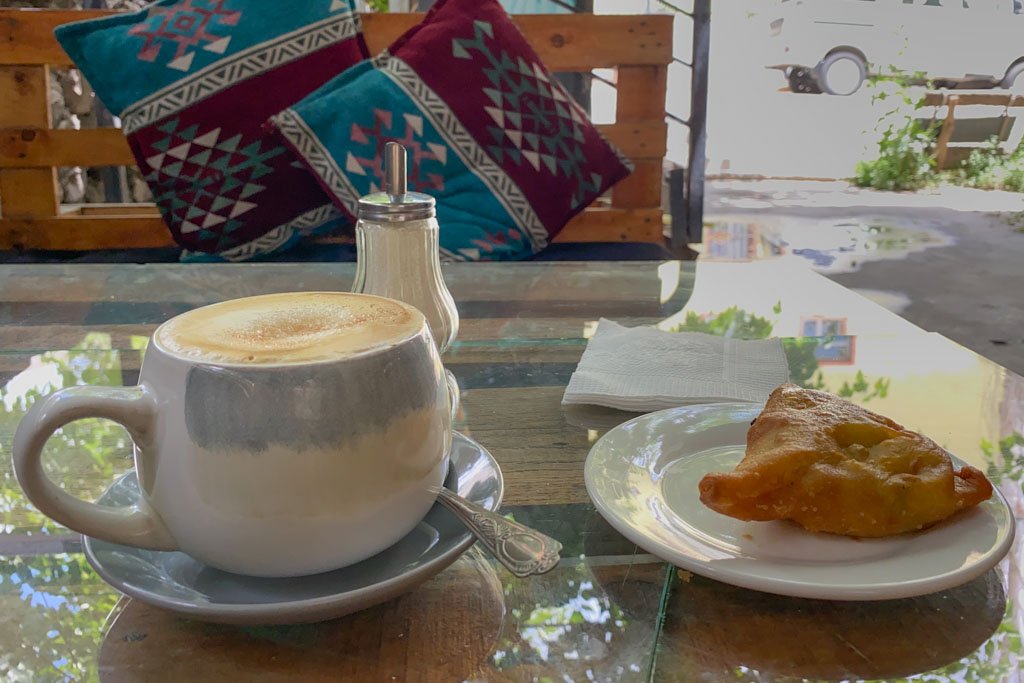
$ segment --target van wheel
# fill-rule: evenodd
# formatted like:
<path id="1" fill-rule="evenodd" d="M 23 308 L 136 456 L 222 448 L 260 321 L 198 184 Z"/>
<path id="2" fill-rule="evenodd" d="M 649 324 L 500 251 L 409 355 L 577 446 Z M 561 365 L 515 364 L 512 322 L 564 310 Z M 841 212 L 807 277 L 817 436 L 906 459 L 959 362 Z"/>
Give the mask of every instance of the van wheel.
<path id="1" fill-rule="evenodd" d="M 1008 69 L 1003 79 L 999 85 L 1015 94 L 1024 94 L 1024 66 L 1024 61 L 1013 65 Z"/>
<path id="2" fill-rule="evenodd" d="M 862 85 L 866 77 L 866 65 L 863 59 L 857 54 L 846 51 L 838 51 L 830 54 L 820 62 L 816 69 L 816 73 L 818 84 L 824 92 L 834 95 L 846 96 L 855 93 Z"/>

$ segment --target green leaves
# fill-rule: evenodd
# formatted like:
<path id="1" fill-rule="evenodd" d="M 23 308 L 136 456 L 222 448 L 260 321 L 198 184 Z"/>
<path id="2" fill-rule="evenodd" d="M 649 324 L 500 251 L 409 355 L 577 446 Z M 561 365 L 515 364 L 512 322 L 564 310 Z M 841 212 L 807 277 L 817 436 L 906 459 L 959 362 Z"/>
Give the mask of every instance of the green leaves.
<path id="1" fill-rule="evenodd" d="M 998 189 L 1024 193 L 1024 147 L 1019 146 L 1012 152 L 1008 153 L 1003 150 L 999 140 L 994 135 L 985 146 L 972 150 L 969 156 L 960 166 L 947 174 L 947 179 L 954 183 L 982 189 Z"/>
<path id="2" fill-rule="evenodd" d="M 744 339 L 764 339 L 771 336 L 773 329 L 773 323 L 766 318 L 755 315 L 734 305 L 711 318 L 703 318 L 692 311 L 687 312 L 686 321 L 671 331 L 678 332 L 684 331 L 695 332 L 702 332 L 719 336 L 732 337 Z M 781 301 L 776 306 L 781 313 Z"/>
<path id="3" fill-rule="evenodd" d="M 858 162 L 853 180 L 857 186 L 891 191 L 914 190 L 923 188 L 933 180 L 935 164 L 932 151 L 938 129 L 933 125 L 926 127 L 915 119 L 907 118 L 902 125 L 890 125 L 882 134 L 878 148 L 878 157 L 874 160 Z"/>
<path id="4" fill-rule="evenodd" d="M 862 371 L 858 371 L 852 384 L 844 381 L 840 389 L 836 392 L 838 396 L 848 399 L 858 398 L 861 402 L 867 402 L 875 398 L 885 398 L 888 393 L 890 382 L 889 378 L 879 378 L 872 384 L 867 381 Z"/>
<path id="5" fill-rule="evenodd" d="M 1014 432 L 1009 435 L 1000 439 L 997 445 L 984 438 L 980 445 L 982 451 L 989 463 L 987 474 L 997 485 L 1006 478 L 1024 485 L 1024 434 Z"/>
<path id="6" fill-rule="evenodd" d="M 878 146 L 878 157 L 872 160 L 857 163 L 853 183 L 858 186 L 890 191 L 916 190 L 925 187 L 934 179 L 935 162 L 933 156 L 933 146 L 938 133 L 937 122 L 924 124 L 911 114 L 924 106 L 924 98 L 911 93 L 910 86 L 927 82 L 923 72 L 910 73 L 902 71 L 890 64 L 887 73 L 869 78 L 868 87 L 872 89 L 872 103 L 894 99 L 893 107 L 879 117 L 874 130 L 883 130 Z"/>
<path id="7" fill-rule="evenodd" d="M 805 388 L 823 390 L 825 385 L 815 353 L 820 340 L 813 337 L 805 337 L 801 338 L 783 338 L 783 344 L 790 370 L 790 378 L 793 383 Z"/>

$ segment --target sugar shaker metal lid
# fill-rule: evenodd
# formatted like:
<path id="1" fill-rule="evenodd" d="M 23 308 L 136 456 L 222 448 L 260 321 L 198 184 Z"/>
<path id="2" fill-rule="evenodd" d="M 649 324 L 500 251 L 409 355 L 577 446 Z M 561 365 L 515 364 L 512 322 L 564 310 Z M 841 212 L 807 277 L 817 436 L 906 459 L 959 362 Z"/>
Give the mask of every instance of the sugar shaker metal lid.
<path id="1" fill-rule="evenodd" d="M 405 147 L 396 142 L 389 142 L 385 144 L 384 156 L 385 184 L 384 191 L 366 195 L 360 198 L 358 204 L 358 218 L 366 220 L 385 222 L 398 222 L 430 218 L 436 216 L 435 199 L 429 195 L 407 191 L 407 155 Z"/>

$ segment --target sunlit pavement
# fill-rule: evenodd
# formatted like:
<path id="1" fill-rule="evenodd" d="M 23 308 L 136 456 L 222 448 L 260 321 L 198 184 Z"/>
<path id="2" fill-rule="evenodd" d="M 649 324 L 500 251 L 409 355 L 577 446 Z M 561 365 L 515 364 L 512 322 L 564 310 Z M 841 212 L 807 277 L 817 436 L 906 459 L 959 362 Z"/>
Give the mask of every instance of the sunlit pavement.
<path id="1" fill-rule="evenodd" d="M 1024 210 L 1024 195 L 950 187 L 917 193 L 887 193 L 858 189 L 841 182 L 767 180 L 763 181 L 710 181 L 707 188 L 705 216 L 707 223 L 701 257 L 708 260 L 795 259 L 896 312 L 922 328 L 942 334 L 1011 369 L 1024 375 L 1024 231 L 1024 216 L 1013 215 Z"/>

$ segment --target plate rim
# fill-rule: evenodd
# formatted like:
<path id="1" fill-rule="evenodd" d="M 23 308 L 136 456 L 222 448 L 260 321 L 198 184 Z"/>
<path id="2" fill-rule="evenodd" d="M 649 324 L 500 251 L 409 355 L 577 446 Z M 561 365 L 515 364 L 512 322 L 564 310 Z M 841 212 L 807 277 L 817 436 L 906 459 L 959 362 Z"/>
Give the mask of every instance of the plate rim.
<path id="1" fill-rule="evenodd" d="M 971 564 L 956 570 L 905 581 L 868 583 L 844 586 L 826 583 L 813 583 L 753 575 L 742 569 L 717 568 L 707 563 L 682 554 L 659 540 L 645 535 L 643 531 L 625 522 L 596 491 L 595 481 L 596 455 L 604 442 L 627 426 L 677 413 L 684 414 L 697 408 L 717 407 L 721 410 L 743 408 L 760 411 L 763 404 L 733 401 L 716 403 L 690 404 L 657 411 L 634 417 L 607 431 L 591 447 L 584 465 L 584 479 L 589 497 L 603 518 L 616 530 L 641 548 L 678 567 L 711 579 L 746 589 L 792 597 L 841 601 L 875 601 L 916 597 L 954 588 L 977 578 L 998 564 L 1011 549 L 1015 539 L 1016 520 L 1002 492 L 993 484 L 999 514 L 1007 520 L 1004 534 L 979 558 Z M 955 463 L 966 464 L 962 460 L 951 454 Z M 998 516 L 994 519 L 999 527 L 1004 526 Z"/>
<path id="2" fill-rule="evenodd" d="M 126 584 L 105 569 L 105 565 L 96 557 L 93 543 L 99 540 L 83 534 L 83 551 L 89 564 L 105 582 L 125 595 L 154 606 L 192 617 L 223 622 L 242 620 L 249 624 L 252 619 L 274 617 L 273 621 L 259 623 L 297 623 L 318 610 L 326 610 L 342 602 L 358 604 L 357 611 L 392 598 L 406 591 L 406 586 L 412 587 L 444 570 L 469 549 L 477 539 L 466 529 L 464 539 L 447 551 L 409 571 L 405 571 L 387 580 L 352 590 L 293 601 L 284 601 L 254 605 L 239 603 L 197 603 L 166 596 Z M 453 430 L 453 444 L 457 438 L 467 443 L 492 464 L 498 483 L 494 511 L 500 510 L 504 497 L 504 477 L 498 462 L 482 444 L 468 436 Z M 115 479 L 102 495 L 135 471 L 130 470 Z M 161 552 L 178 553 L 182 551 L 156 551 Z"/>

